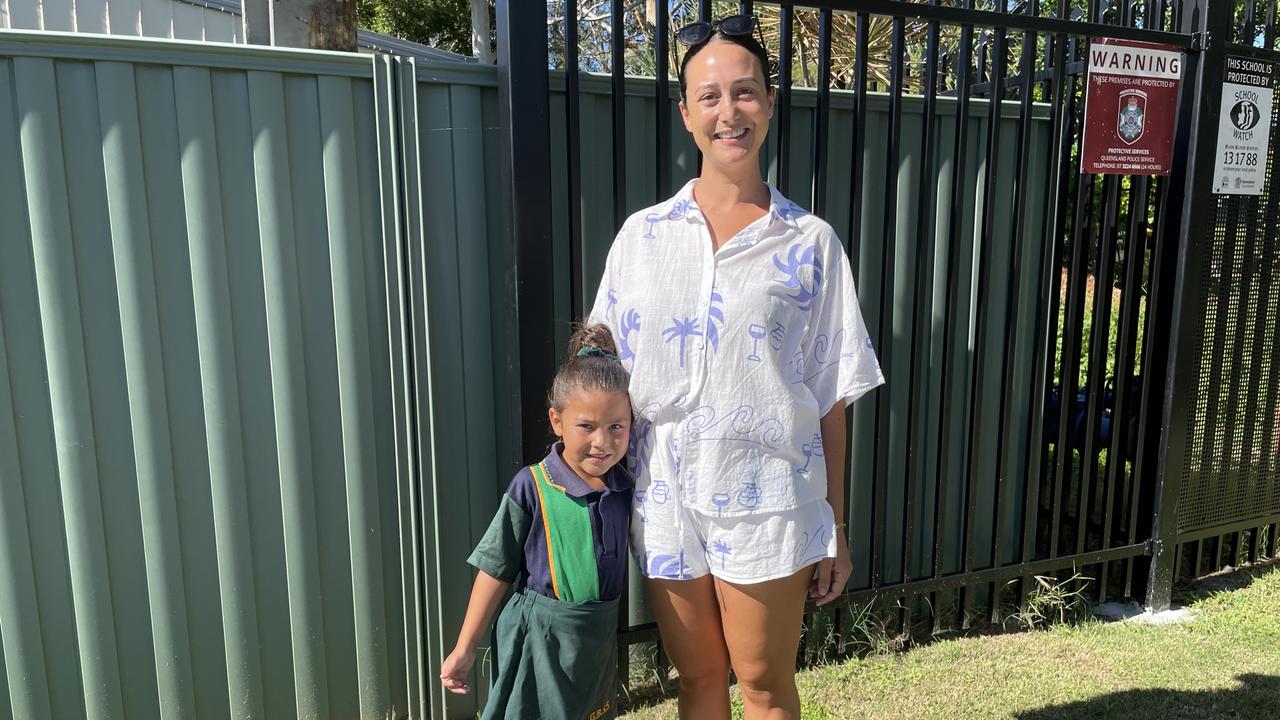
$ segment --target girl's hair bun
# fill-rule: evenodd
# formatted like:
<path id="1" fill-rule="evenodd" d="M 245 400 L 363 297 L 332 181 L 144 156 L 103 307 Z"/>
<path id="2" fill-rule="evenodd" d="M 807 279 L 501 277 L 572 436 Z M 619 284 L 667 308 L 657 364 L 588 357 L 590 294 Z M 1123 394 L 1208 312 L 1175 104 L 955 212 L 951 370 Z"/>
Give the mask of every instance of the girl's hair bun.
<path id="1" fill-rule="evenodd" d="M 594 348 L 616 357 L 618 353 L 617 347 L 609 328 L 603 324 L 590 324 L 584 321 L 574 325 L 574 332 L 569 341 L 568 352 L 569 359 L 579 356 L 581 350 L 585 348 Z"/>
<path id="2" fill-rule="evenodd" d="M 618 357 L 618 347 L 609 328 L 602 324 L 592 324 L 584 321 L 574 325 L 574 331 L 569 342 L 567 356 L 560 366 L 549 390 L 547 400 L 549 407 L 561 412 L 571 395 L 577 388 L 626 393 L 629 382 L 629 374 Z"/>

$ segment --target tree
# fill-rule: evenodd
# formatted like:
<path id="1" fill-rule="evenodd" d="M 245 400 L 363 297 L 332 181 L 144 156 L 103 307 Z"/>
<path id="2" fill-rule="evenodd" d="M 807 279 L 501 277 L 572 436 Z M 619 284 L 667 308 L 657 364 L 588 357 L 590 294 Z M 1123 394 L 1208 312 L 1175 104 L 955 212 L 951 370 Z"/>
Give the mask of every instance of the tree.
<path id="1" fill-rule="evenodd" d="M 698 0 L 616 0 L 623 3 L 623 31 L 627 74 L 652 76 L 656 73 L 655 41 L 658 2 L 668 2 L 667 26 L 663 30 L 670 39 L 676 30 L 698 19 Z M 579 69 L 588 72 L 610 72 L 612 67 L 612 0 L 577 0 Z M 818 80 L 818 42 L 819 14 L 814 10 L 796 9 L 793 30 L 792 78 L 795 85 L 812 88 Z M 838 88 L 850 86 L 854 82 L 855 38 L 855 17 L 845 13 L 834 13 L 833 18 L 832 49 L 832 85 Z M 889 78 L 888 58 L 892 39 L 892 20 L 874 16 L 869 23 L 869 79 L 873 84 L 887 85 Z M 551 0 L 548 4 L 549 66 L 559 69 L 564 68 L 566 3 L 573 0 Z M 780 43 L 780 11 L 777 6 L 758 4 L 755 10 L 767 46 L 776 59 Z M 740 12 L 737 0 L 714 0 L 711 17 L 719 18 Z M 907 25 L 907 45 L 922 45 L 927 27 L 924 23 L 913 22 Z M 669 41 L 668 73 L 675 77 L 684 51 L 678 43 Z"/>
<path id="2" fill-rule="evenodd" d="M 471 0 L 357 0 L 357 10 L 359 25 L 368 29 L 467 56 L 472 55 Z"/>
<path id="3" fill-rule="evenodd" d="M 270 42 L 276 46 L 295 47 L 352 52 L 357 51 L 357 29 L 356 0 L 267 0 L 261 4 L 247 8 L 247 33 L 252 42 Z M 270 26 L 269 35 L 260 31 Z"/>

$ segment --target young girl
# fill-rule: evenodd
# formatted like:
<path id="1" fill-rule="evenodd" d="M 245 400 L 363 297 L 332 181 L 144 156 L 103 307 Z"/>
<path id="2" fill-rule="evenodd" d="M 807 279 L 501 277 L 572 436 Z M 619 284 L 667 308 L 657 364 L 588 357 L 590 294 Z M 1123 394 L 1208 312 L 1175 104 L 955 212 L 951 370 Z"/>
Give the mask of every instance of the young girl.
<path id="1" fill-rule="evenodd" d="M 625 575 L 632 492 L 630 479 L 616 464 L 626 456 L 632 415 L 628 392 L 629 375 L 620 363 L 610 330 L 602 325 L 579 326 L 570 342 L 568 357 L 559 369 L 548 394 L 548 417 L 559 441 L 539 464 L 521 469 L 511 481 L 491 525 L 467 561 L 479 571 L 456 645 L 441 667 L 440 680 L 450 692 L 468 693 L 466 678 L 475 660 L 477 644 L 509 588 L 516 588 L 498 620 L 494 664 L 494 685 L 482 718 L 602 718 L 614 716 L 617 606 Z"/>

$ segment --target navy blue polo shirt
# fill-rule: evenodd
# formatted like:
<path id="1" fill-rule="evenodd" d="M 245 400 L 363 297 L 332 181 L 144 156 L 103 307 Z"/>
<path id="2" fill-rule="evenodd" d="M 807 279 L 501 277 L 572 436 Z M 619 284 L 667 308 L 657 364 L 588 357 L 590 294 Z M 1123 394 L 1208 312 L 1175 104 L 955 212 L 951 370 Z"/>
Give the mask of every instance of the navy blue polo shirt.
<path id="1" fill-rule="evenodd" d="M 547 552 L 547 542 L 543 524 L 543 515 L 531 467 L 525 467 L 514 476 L 488 529 L 467 561 L 473 567 L 505 582 L 520 583 L 542 595 L 555 598 Z M 618 465 L 612 468 L 604 478 L 605 490 L 595 490 L 568 467 L 561 456 L 563 444 L 558 442 L 544 460 L 551 482 L 563 489 L 566 495 L 584 501 L 588 508 L 595 548 L 601 600 L 608 601 L 620 596 L 626 571 L 627 559 L 626 546 L 631 515 L 632 483 Z"/>

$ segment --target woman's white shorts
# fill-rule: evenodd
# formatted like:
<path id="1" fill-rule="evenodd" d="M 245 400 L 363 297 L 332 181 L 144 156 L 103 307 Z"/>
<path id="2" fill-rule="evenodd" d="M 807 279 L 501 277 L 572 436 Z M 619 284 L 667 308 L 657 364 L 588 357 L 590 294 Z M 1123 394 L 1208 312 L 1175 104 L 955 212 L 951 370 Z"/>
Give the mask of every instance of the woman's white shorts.
<path id="1" fill-rule="evenodd" d="M 681 580 L 698 578 L 709 573 L 720 579 L 741 584 L 756 583 L 789 576 L 801 569 L 836 554 L 835 522 L 832 507 L 823 499 L 789 510 L 740 516 L 719 516 L 685 508 L 674 496 L 668 503 L 645 502 L 634 505 L 632 521 L 632 548 L 644 577 Z"/>

